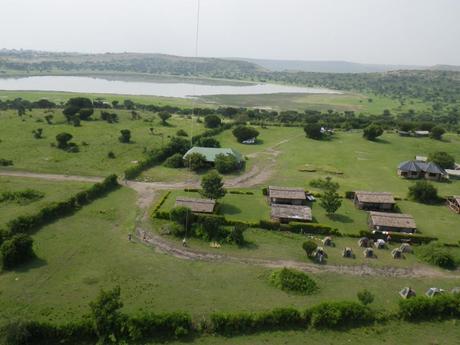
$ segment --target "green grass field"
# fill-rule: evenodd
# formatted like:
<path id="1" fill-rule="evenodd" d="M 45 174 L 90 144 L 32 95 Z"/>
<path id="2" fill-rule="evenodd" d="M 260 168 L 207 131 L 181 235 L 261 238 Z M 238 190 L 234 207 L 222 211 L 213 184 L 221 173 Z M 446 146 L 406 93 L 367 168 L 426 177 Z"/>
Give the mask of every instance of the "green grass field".
<path id="1" fill-rule="evenodd" d="M 192 128 L 195 135 L 204 130 L 203 126 L 194 120 L 176 116 L 169 120 L 170 126 L 163 126 L 157 116 L 151 113 L 141 113 L 142 120 L 132 120 L 129 111 L 116 110 L 120 120 L 115 124 L 110 124 L 99 119 L 100 111 L 95 111 L 94 121 L 82 121 L 81 127 L 75 127 L 66 123 L 63 115 L 58 109 L 54 113 L 53 124 L 49 125 L 44 121 L 45 112 L 35 110 L 25 115 L 23 122 L 15 112 L 7 111 L 0 112 L 0 119 L 2 123 L 2 132 L 0 136 L 0 158 L 13 160 L 14 164 L 13 169 L 40 172 L 85 175 L 105 176 L 114 172 L 120 174 L 126 169 L 145 157 L 144 151 L 159 147 L 168 141 L 170 136 L 174 136 L 179 129 L 184 129 L 191 135 Z M 51 146 L 52 143 L 56 143 L 55 136 L 62 132 L 67 132 L 73 135 L 72 141 L 79 145 L 80 153 L 69 153 Z M 130 129 L 132 143 L 124 144 L 119 142 L 120 129 Z M 43 129 L 43 139 L 35 139 L 31 132 L 39 127 Z M 107 155 L 111 150 L 115 155 L 115 159 L 110 159 Z M 152 126 L 156 135 L 149 133 Z"/>
<path id="2" fill-rule="evenodd" d="M 0 176 L 0 192 L 14 192 L 23 191 L 27 189 L 32 189 L 44 193 L 43 198 L 24 205 L 9 201 L 7 202 L 0 202 L 0 227 L 2 226 L 12 219 L 22 215 L 33 214 L 50 203 L 61 201 L 67 199 L 69 195 L 73 195 L 82 190 L 86 189 L 89 185 L 88 183 L 74 182 L 51 182 L 29 178 L 21 178 Z"/>

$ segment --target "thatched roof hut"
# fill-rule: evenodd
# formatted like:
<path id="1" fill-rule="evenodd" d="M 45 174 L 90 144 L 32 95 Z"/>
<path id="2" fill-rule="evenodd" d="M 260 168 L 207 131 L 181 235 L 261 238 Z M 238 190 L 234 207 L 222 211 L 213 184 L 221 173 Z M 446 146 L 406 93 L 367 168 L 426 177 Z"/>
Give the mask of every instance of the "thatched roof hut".
<path id="1" fill-rule="evenodd" d="M 392 210 L 395 204 L 395 200 L 394 199 L 393 194 L 386 192 L 374 192 L 360 191 L 356 191 L 354 195 L 354 202 L 357 207 L 361 209 L 374 210 Z"/>
<path id="2" fill-rule="evenodd" d="M 414 219 L 411 215 L 405 214 L 400 214 L 383 212 L 379 212 L 371 211 L 369 214 L 369 224 L 370 228 L 378 231 L 401 232 L 405 232 L 412 233 L 416 231 L 416 224 Z"/>
<path id="3" fill-rule="evenodd" d="M 328 246 L 333 246 L 333 244 L 332 237 L 328 236 L 326 236 L 322 241 L 323 245 Z"/>
<path id="4" fill-rule="evenodd" d="M 306 194 L 303 188 L 282 187 L 274 186 L 268 186 L 268 195 L 270 200 L 270 204 L 285 204 L 300 205 L 306 202 Z"/>
<path id="5" fill-rule="evenodd" d="M 189 198 L 183 197 L 177 197 L 176 200 L 175 206 L 178 207 L 178 206 L 185 207 L 189 208 L 192 212 L 201 213 L 213 213 L 216 203 L 214 200 L 208 199 Z"/>
<path id="6" fill-rule="evenodd" d="M 271 218 L 278 221 L 282 222 L 297 221 L 306 222 L 312 220 L 312 215 L 311 208 L 307 206 L 297 205 L 273 204 L 271 206 Z"/>

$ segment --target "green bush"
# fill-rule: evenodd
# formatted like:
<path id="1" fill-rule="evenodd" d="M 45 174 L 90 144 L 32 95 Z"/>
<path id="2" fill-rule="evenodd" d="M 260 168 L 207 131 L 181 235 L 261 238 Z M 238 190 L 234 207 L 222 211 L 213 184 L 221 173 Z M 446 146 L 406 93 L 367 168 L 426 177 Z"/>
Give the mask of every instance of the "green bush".
<path id="1" fill-rule="evenodd" d="M 404 320 L 411 321 L 428 321 L 445 318 L 456 318 L 460 317 L 460 295 L 452 295 L 445 294 L 430 298 L 423 296 L 419 296 L 399 301 L 399 314 Z"/>
<path id="2" fill-rule="evenodd" d="M 13 192 L 9 192 L 7 191 L 0 193 L 0 202 L 14 202 L 18 203 L 22 205 L 38 200 L 44 197 L 44 193 L 42 192 L 31 189 L 25 189 L 25 190 Z"/>
<path id="3" fill-rule="evenodd" d="M 186 336 L 192 332 L 193 328 L 191 317 L 189 314 L 181 312 L 176 312 L 172 313 L 158 314 L 150 313 L 146 313 L 130 318 L 127 323 L 128 336 L 132 341 L 137 341 L 145 339 L 166 338 L 177 338 Z"/>
<path id="4" fill-rule="evenodd" d="M 418 247 L 415 252 L 417 257 L 424 261 L 437 266 L 448 269 L 452 269 L 456 268 L 457 264 L 455 259 L 448 249 L 441 244 L 434 242 L 423 246 Z"/>
<path id="5" fill-rule="evenodd" d="M 334 229 L 326 225 L 315 223 L 290 222 L 287 226 L 288 230 L 295 233 L 317 234 L 318 235 L 330 235 L 341 236 L 341 233 L 336 229 Z"/>
<path id="6" fill-rule="evenodd" d="M 366 305 L 371 304 L 374 300 L 374 296 L 371 292 L 366 289 L 363 290 L 358 292 L 357 295 L 358 300 L 364 305 Z"/>
<path id="7" fill-rule="evenodd" d="M 315 241 L 311 240 L 306 240 L 308 241 L 303 242 L 302 247 L 306 254 L 306 255 L 310 257 L 316 249 L 318 246 Z"/>
<path id="8" fill-rule="evenodd" d="M 8 239 L 3 242 L 0 248 L 0 256 L 3 268 L 3 269 L 8 270 L 15 268 L 15 267 L 28 261 L 35 257 L 35 254 L 33 250 L 33 241 L 31 237 L 25 234 L 17 234 Z"/>
<path id="9" fill-rule="evenodd" d="M 434 185 L 426 181 L 417 181 L 415 184 L 409 187 L 408 197 L 413 200 L 423 203 L 434 203 L 439 201 L 438 192 Z"/>
<path id="10" fill-rule="evenodd" d="M 216 156 L 215 161 L 215 167 L 218 172 L 222 174 L 225 174 L 230 173 L 236 171 L 240 169 L 240 164 L 236 158 L 235 156 L 231 155 L 224 154 L 220 154 Z"/>
<path id="11" fill-rule="evenodd" d="M 344 302 L 324 302 L 310 309 L 311 321 L 311 326 L 315 328 L 325 328 L 334 329 L 355 326 L 359 326 L 369 324 L 375 320 L 375 316 L 368 307 L 356 302 L 342 301 Z"/>
<path id="12" fill-rule="evenodd" d="M 2 158 L 0 158 L 0 166 L 11 166 L 13 165 L 13 161 L 11 160 L 6 159 Z"/>
<path id="13" fill-rule="evenodd" d="M 172 157 L 167 158 L 164 164 L 166 167 L 173 168 L 180 168 L 184 167 L 184 160 L 182 154 L 178 153 L 175 154 L 171 156 Z"/>
<path id="14" fill-rule="evenodd" d="M 309 295 L 317 291 L 318 287 L 315 281 L 311 279 L 308 275 L 302 272 L 287 268 L 283 268 L 283 269 L 272 272 L 270 276 L 270 280 L 271 284 L 284 291 L 297 293 L 305 295 Z"/>
<path id="15" fill-rule="evenodd" d="M 272 221 L 260 220 L 259 223 L 259 227 L 263 229 L 270 230 L 279 230 L 280 228 L 280 223 L 278 222 Z"/>
<path id="16" fill-rule="evenodd" d="M 355 195 L 355 192 L 353 191 L 346 191 L 345 194 L 345 198 L 348 199 L 354 199 Z"/>

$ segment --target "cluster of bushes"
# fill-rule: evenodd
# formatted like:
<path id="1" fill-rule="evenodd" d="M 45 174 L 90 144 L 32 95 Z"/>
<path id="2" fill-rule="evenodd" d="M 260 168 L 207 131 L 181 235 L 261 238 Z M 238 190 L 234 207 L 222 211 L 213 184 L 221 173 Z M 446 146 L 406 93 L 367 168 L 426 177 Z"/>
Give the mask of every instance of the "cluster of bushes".
<path id="1" fill-rule="evenodd" d="M 253 195 L 254 193 L 250 191 L 243 191 L 233 190 L 229 190 L 228 193 L 230 194 L 247 195 Z"/>
<path id="2" fill-rule="evenodd" d="M 25 189 L 25 190 L 13 192 L 6 191 L 0 193 L 0 202 L 15 202 L 21 204 L 26 204 L 40 199 L 44 197 L 44 193 L 42 192 L 31 189 Z"/>
<path id="3" fill-rule="evenodd" d="M 63 132 L 56 135 L 57 146 L 58 148 L 67 152 L 74 153 L 79 152 L 79 148 L 77 144 L 69 141 L 74 137 L 69 133 Z"/>
<path id="4" fill-rule="evenodd" d="M 8 222 L 5 229 L 0 230 L 0 249 L 3 268 L 10 269 L 20 264 L 25 262 L 34 256 L 32 248 L 33 241 L 29 235 L 32 231 L 59 218 L 72 214 L 82 206 L 100 197 L 113 190 L 119 186 L 116 175 L 109 175 L 103 182 L 95 184 L 88 189 L 80 192 L 64 201 L 53 204 L 43 208 L 36 214 L 25 216 L 20 216 Z"/>
<path id="5" fill-rule="evenodd" d="M 283 269 L 272 272 L 270 276 L 270 283 L 276 287 L 284 291 L 297 293 L 305 295 L 309 295 L 317 291 L 318 287 L 315 281 L 306 274 L 302 272 L 287 268 L 283 268 Z"/>
<path id="6" fill-rule="evenodd" d="M 457 263 L 454 257 L 450 252 L 448 248 L 437 242 L 434 242 L 418 247 L 415 252 L 417 256 L 422 260 L 433 265 L 448 269 L 454 269 L 457 267 Z"/>
<path id="7" fill-rule="evenodd" d="M 287 224 L 282 224 L 276 221 L 272 221 L 260 220 L 258 226 L 263 229 L 268 230 L 280 230 L 289 231 L 295 233 L 304 233 L 322 235 L 330 235 L 341 236 L 342 234 L 336 229 L 326 225 L 315 223 L 291 222 Z"/>
<path id="8" fill-rule="evenodd" d="M 13 161 L 11 160 L 6 159 L 2 158 L 0 158 L 0 166 L 11 166 L 13 165 Z"/>
<path id="9" fill-rule="evenodd" d="M 228 336 L 252 333 L 267 330 L 271 331 L 312 327 L 322 329 L 336 329 L 359 326 L 369 324 L 375 321 L 376 317 L 375 313 L 368 307 L 356 302 L 327 302 L 318 305 L 301 313 L 297 310 L 292 308 L 280 308 L 265 312 L 255 313 L 215 313 L 210 315 L 210 330 L 214 333 Z"/>
<path id="10" fill-rule="evenodd" d="M 449 318 L 456 318 L 460 317 L 460 294 L 443 294 L 433 298 L 429 298 L 424 296 L 419 296 L 399 301 L 399 314 L 404 320 L 411 321 L 426 321 Z"/>
<path id="11" fill-rule="evenodd" d="M 101 111 L 100 116 L 101 120 L 106 121 L 106 122 L 111 124 L 113 123 L 117 123 L 118 121 L 118 116 L 116 113 L 112 113 L 105 111 Z"/>

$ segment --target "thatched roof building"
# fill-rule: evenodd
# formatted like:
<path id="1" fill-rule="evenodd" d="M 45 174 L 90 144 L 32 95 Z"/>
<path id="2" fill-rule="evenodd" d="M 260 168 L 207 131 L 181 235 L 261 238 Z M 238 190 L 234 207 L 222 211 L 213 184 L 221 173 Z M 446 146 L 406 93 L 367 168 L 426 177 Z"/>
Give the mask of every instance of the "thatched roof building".
<path id="1" fill-rule="evenodd" d="M 395 204 L 394 198 L 392 194 L 388 192 L 376 192 L 360 191 L 356 191 L 354 195 L 354 202 L 357 207 L 361 209 L 376 210 L 392 210 Z"/>
<path id="2" fill-rule="evenodd" d="M 183 197 L 177 197 L 176 200 L 175 206 L 178 207 L 178 206 L 185 207 L 189 208 L 192 212 L 201 213 L 213 213 L 216 203 L 214 200 L 208 199 L 189 198 Z"/>
<path id="3" fill-rule="evenodd" d="M 411 215 L 405 214 L 401 214 L 371 211 L 369 214 L 369 227 L 374 230 L 380 231 L 399 232 L 403 232 L 412 233 L 416 231 L 416 224 L 414 219 Z"/>
<path id="4" fill-rule="evenodd" d="M 268 196 L 270 200 L 270 204 L 286 204 L 299 205 L 303 204 L 306 200 L 306 194 L 303 188 L 282 187 L 272 186 L 268 186 Z"/>
<path id="5" fill-rule="evenodd" d="M 271 215 L 272 219 L 277 220 L 281 222 L 298 221 L 302 222 L 312 221 L 312 215 L 311 208 L 307 206 L 292 205 L 278 204 L 271 204 Z"/>

